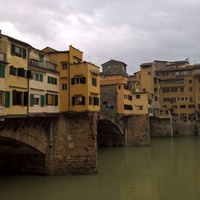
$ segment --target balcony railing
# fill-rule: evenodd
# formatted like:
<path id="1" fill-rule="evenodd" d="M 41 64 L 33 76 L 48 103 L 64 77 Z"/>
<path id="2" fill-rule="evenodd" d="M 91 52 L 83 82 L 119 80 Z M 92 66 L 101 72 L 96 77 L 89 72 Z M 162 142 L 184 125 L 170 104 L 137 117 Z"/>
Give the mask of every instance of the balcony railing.
<path id="1" fill-rule="evenodd" d="M 46 61 L 45 62 L 45 68 L 52 70 L 58 71 L 57 70 L 57 65 L 53 63 Z"/>
<path id="2" fill-rule="evenodd" d="M 5 54 L 1 52 L 0 53 L 0 61 L 2 62 L 6 62 L 5 59 Z"/>

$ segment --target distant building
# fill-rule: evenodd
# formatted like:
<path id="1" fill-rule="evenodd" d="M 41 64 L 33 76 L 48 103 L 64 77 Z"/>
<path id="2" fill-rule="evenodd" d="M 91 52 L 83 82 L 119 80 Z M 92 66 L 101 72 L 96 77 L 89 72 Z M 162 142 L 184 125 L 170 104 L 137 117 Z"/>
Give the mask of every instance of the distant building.
<path id="1" fill-rule="evenodd" d="M 147 92 L 140 91 L 139 89 L 138 82 L 132 81 L 131 80 L 131 76 L 129 77 L 126 71 L 126 69 L 127 65 L 123 62 L 115 60 L 113 60 L 113 59 L 101 65 L 103 70 L 101 74 L 100 87 L 101 98 L 100 103 L 102 109 L 107 109 L 114 110 L 112 111 L 122 115 L 141 114 L 148 114 L 148 105 Z"/>
<path id="2" fill-rule="evenodd" d="M 53 49 L 49 47 L 45 48 L 43 51 L 49 54 L 50 61 L 58 65 L 58 70 L 60 74 L 59 86 L 60 96 L 60 112 L 64 113 L 67 112 L 96 112 L 100 110 L 99 100 L 100 98 L 99 72 L 99 68 L 93 64 L 85 61 L 83 61 L 83 53 L 77 49 L 70 45 L 68 51 L 58 51 Z"/>

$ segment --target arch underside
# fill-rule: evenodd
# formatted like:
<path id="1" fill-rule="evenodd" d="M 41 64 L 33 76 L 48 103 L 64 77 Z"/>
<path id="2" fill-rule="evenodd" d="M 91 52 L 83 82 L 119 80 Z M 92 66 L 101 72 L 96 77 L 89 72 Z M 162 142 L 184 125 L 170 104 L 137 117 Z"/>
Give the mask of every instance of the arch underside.
<path id="1" fill-rule="evenodd" d="M 123 146 L 124 142 L 124 136 L 122 132 L 120 130 L 114 123 L 110 121 L 105 119 L 100 119 L 102 120 L 99 120 L 97 131 L 97 138 L 98 146 L 109 146 L 107 147 L 116 146 Z"/>

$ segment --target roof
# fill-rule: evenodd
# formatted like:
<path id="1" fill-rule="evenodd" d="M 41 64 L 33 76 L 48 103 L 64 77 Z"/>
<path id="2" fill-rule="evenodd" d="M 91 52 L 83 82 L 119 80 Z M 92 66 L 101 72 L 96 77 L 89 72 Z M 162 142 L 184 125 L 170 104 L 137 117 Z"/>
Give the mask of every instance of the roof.
<path id="1" fill-rule="evenodd" d="M 184 67 L 180 68 L 168 67 L 158 70 L 156 70 L 156 72 L 160 72 L 171 71 L 188 71 L 194 69 L 200 69 L 200 64 L 197 64 L 193 65 L 188 65 Z"/>
<path id="2" fill-rule="evenodd" d="M 128 65 L 124 63 L 124 62 L 112 59 L 100 65 L 102 66 L 111 62 L 112 63 L 113 62 L 120 63 L 126 66 Z"/>

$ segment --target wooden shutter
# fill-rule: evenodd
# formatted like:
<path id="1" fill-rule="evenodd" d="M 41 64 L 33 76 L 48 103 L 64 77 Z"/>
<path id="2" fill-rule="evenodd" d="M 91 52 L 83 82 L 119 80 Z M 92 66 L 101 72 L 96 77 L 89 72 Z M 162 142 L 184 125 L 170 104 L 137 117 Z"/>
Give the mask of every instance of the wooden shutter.
<path id="1" fill-rule="evenodd" d="M 26 58 L 26 49 L 22 49 L 22 57 L 25 58 Z"/>
<path id="2" fill-rule="evenodd" d="M 5 93 L 5 106 L 6 108 L 10 107 L 10 93 L 11 92 L 7 91 Z"/>
<path id="3" fill-rule="evenodd" d="M 82 77 L 81 79 L 81 83 L 84 84 L 86 83 L 86 77 Z"/>
<path id="4" fill-rule="evenodd" d="M 5 78 L 5 66 L 4 65 L 0 65 L 0 76 L 1 78 Z"/>
<path id="5" fill-rule="evenodd" d="M 75 83 L 75 78 L 71 78 L 71 84 L 74 85 Z"/>
<path id="6" fill-rule="evenodd" d="M 72 105 L 75 105 L 75 97 L 72 97 Z"/>
<path id="7" fill-rule="evenodd" d="M 85 97 L 83 95 L 82 100 L 82 105 L 85 105 Z"/>
<path id="8" fill-rule="evenodd" d="M 13 90 L 12 94 L 13 96 L 12 100 L 13 98 L 13 105 L 17 105 L 17 94 L 16 90 Z"/>
<path id="9" fill-rule="evenodd" d="M 24 106 L 28 106 L 28 92 L 24 92 Z"/>
<path id="10" fill-rule="evenodd" d="M 14 55 L 15 55 L 15 45 L 11 44 L 11 54 Z"/>
<path id="11" fill-rule="evenodd" d="M 58 95 L 54 95 L 54 105 L 57 106 L 58 106 Z"/>
<path id="12" fill-rule="evenodd" d="M 40 106 L 43 107 L 44 107 L 45 103 L 45 96 L 43 95 L 39 96 L 41 97 Z"/>
<path id="13" fill-rule="evenodd" d="M 30 94 L 30 105 L 31 107 L 34 106 L 34 94 Z"/>
<path id="14" fill-rule="evenodd" d="M 31 70 L 27 70 L 27 78 L 32 78 Z"/>

